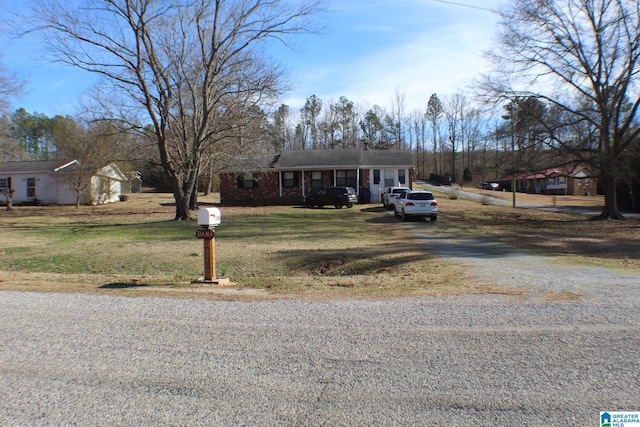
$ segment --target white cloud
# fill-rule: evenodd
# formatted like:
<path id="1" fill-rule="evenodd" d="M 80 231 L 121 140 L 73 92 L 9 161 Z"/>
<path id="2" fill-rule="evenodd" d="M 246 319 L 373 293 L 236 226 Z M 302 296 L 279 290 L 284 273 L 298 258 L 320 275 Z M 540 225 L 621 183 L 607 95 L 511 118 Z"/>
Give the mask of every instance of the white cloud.
<path id="1" fill-rule="evenodd" d="M 304 63 L 298 70 L 302 70 L 301 85 L 296 92 L 286 101 L 292 105 L 301 106 L 307 97 L 314 94 L 326 101 L 344 96 L 357 103 L 377 104 L 383 107 L 390 107 L 397 91 L 405 95 L 405 110 L 424 109 L 431 94 L 436 93 L 441 96 L 465 90 L 468 84 L 487 68 L 482 55 L 483 51 L 489 48 L 493 36 L 495 16 L 488 16 L 479 24 L 468 22 L 443 24 L 414 35 L 408 42 L 379 49 L 373 49 L 360 55 L 354 55 L 351 61 L 334 63 L 330 61 L 324 65 L 306 72 Z"/>

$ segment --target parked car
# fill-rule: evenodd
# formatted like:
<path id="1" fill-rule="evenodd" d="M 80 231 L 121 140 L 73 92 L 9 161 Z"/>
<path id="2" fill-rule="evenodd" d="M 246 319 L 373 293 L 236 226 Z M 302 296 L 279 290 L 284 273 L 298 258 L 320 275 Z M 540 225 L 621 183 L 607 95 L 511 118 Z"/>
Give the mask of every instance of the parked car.
<path id="1" fill-rule="evenodd" d="M 400 194 L 395 203 L 394 211 L 395 217 L 401 217 L 405 222 L 410 217 L 429 217 L 433 221 L 437 221 L 438 206 L 437 202 L 432 193 L 428 191 L 418 190 L 405 190 Z"/>
<path id="2" fill-rule="evenodd" d="M 382 195 L 382 202 L 384 207 L 388 209 L 393 209 L 397 198 L 402 192 L 406 190 L 411 190 L 406 187 L 387 187 L 385 191 Z"/>
<path id="3" fill-rule="evenodd" d="M 486 183 L 486 182 L 481 184 L 481 189 L 496 191 L 499 189 L 499 184 L 495 183 Z"/>
<path id="4" fill-rule="evenodd" d="M 305 206 L 310 207 L 316 206 L 321 207 L 325 205 L 333 205 L 339 209 L 345 206 L 350 209 L 357 201 L 357 195 L 355 190 L 351 187 L 339 186 L 341 187 L 329 187 L 323 188 L 305 197 L 304 202 Z"/>

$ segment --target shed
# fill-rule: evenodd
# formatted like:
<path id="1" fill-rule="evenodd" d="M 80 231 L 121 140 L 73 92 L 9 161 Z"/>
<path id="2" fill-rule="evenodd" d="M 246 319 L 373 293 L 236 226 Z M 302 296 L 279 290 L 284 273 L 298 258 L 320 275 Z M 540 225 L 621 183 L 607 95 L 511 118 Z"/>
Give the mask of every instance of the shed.
<path id="1" fill-rule="evenodd" d="M 13 204 L 67 205 L 76 203 L 76 193 L 73 188 L 81 166 L 77 160 L 45 160 L 43 161 L 17 161 L 0 163 L 0 193 L 11 192 Z M 122 194 L 122 183 L 127 181 L 127 178 L 113 162 L 96 170 L 90 177 L 90 183 L 85 191 L 81 192 L 80 203 L 85 204 L 99 204 L 119 201 Z"/>

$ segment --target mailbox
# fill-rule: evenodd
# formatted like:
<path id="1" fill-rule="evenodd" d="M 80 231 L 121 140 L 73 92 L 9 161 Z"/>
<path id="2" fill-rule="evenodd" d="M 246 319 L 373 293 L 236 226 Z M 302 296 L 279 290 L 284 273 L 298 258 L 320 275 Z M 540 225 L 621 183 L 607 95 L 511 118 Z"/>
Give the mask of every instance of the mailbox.
<path id="1" fill-rule="evenodd" d="M 211 228 L 215 227 L 220 224 L 221 220 L 221 211 L 217 208 L 201 208 L 198 212 L 198 224 L 204 228 Z"/>

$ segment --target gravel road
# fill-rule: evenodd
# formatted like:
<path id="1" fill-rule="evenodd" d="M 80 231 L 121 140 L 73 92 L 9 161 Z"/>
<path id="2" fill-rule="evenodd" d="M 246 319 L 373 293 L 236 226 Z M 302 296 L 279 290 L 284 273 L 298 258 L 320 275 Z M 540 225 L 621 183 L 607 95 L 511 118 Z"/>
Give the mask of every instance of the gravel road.
<path id="1" fill-rule="evenodd" d="M 638 410 L 640 406 L 640 329 L 637 287 L 626 298 L 606 298 L 569 302 L 525 302 L 497 296 L 325 302 L 286 301 L 249 303 L 157 298 L 133 298 L 71 294 L 0 292 L 0 424 L 4 426 L 127 426 L 138 425 L 225 426 L 232 425 L 279 426 L 320 425 L 529 426 L 596 426 L 600 410 Z"/>
<path id="2" fill-rule="evenodd" d="M 317 302 L 301 301 L 235 302 L 155 298 L 0 292 L 0 426 L 334 426 L 339 425 L 396 426 L 597 426 L 600 411 L 639 411 L 640 403 L 640 277 L 587 267 L 577 271 L 546 259 L 478 240 L 463 242 L 446 234 L 446 223 L 434 227 L 429 223 L 407 223 L 425 242 L 426 249 L 472 269 L 478 280 L 493 283 L 507 289 L 525 289 L 524 295 L 478 295 L 458 297 Z M 568 300 L 548 296 L 570 294 Z"/>

